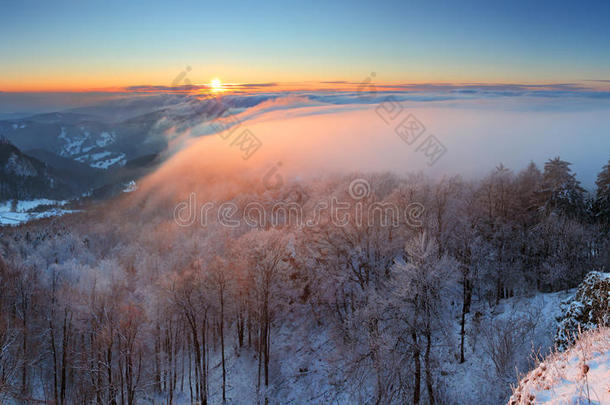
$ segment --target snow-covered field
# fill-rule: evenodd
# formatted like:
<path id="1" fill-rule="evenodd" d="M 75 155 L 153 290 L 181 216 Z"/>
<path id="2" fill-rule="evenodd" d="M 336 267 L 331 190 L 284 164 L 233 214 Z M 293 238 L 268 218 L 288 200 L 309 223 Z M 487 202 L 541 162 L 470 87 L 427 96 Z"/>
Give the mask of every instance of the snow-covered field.
<path id="1" fill-rule="evenodd" d="M 54 216 L 60 216 L 74 211 L 61 208 L 66 205 L 69 201 L 61 200 L 36 199 L 34 200 L 25 200 L 15 202 L 7 201 L 0 203 L 0 225 L 16 225 L 37 219 L 46 218 Z M 46 206 L 44 210 L 37 209 L 42 206 Z"/>

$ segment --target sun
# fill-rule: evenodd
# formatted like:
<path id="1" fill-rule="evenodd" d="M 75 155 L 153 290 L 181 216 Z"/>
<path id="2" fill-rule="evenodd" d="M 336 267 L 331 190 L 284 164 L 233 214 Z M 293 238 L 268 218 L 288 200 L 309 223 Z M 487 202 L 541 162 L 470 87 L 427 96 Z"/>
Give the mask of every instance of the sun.
<path id="1" fill-rule="evenodd" d="M 222 82 L 217 78 L 215 78 L 211 80 L 210 85 L 211 89 L 217 91 L 222 89 Z"/>

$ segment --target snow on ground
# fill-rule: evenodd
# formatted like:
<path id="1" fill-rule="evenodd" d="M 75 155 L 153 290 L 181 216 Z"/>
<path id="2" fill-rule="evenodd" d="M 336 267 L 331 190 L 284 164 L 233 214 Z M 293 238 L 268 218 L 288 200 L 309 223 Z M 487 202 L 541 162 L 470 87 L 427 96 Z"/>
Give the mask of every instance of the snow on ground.
<path id="1" fill-rule="evenodd" d="M 519 370 L 523 373 L 533 365 L 532 348 L 549 353 L 554 333 L 557 326 L 555 316 L 559 314 L 559 303 L 574 292 L 568 291 L 502 300 L 496 307 L 485 304 L 473 306 L 467 325 L 466 360 L 462 365 L 456 355 L 458 346 L 459 326 L 456 320 L 453 344 L 445 346 L 444 342 L 436 342 L 435 351 L 439 374 L 436 378 L 436 385 L 443 404 L 504 404 L 510 395 L 510 383 L 517 381 L 517 375 L 513 367 L 508 381 L 498 378 L 493 363 L 485 349 L 483 328 L 489 326 L 488 322 L 505 322 L 510 326 L 519 318 L 533 319 L 533 326 L 524 339 L 524 344 L 515 355 L 524 366 Z M 269 396 L 270 403 L 295 404 L 342 404 L 365 403 L 374 389 L 365 376 L 360 381 L 351 380 L 342 367 L 341 354 L 336 348 L 328 325 L 321 325 L 298 310 L 294 310 L 283 323 L 272 328 L 272 335 Z M 228 329 L 226 338 L 227 386 L 227 401 L 232 404 L 264 403 L 264 394 L 257 398 L 256 388 L 257 372 L 257 362 L 253 349 L 238 349 L 234 336 L 234 331 Z M 210 351 L 209 392 L 209 404 L 221 404 L 221 365 L 217 341 L 216 349 Z M 188 389 L 185 384 L 184 393 L 177 393 L 173 404 L 182 405 L 189 404 Z M 168 400 L 161 395 L 154 399 L 156 404 Z M 475 322 L 474 314 L 480 313 Z"/>
<path id="2" fill-rule="evenodd" d="M 272 328 L 271 339 L 270 385 L 268 389 L 269 404 L 351 404 L 355 402 L 341 389 L 337 391 L 336 380 L 341 378 L 341 370 L 332 369 L 327 360 L 336 355 L 327 330 L 323 327 L 316 324 L 314 320 L 296 317 L 294 322 L 285 322 Z M 261 388 L 261 392 L 257 394 L 258 361 L 255 354 L 254 343 L 250 349 L 246 348 L 248 339 L 246 334 L 243 348 L 238 348 L 234 329 L 227 328 L 225 353 L 227 374 L 226 385 L 227 404 L 245 405 L 250 404 L 265 403 L 264 384 Z M 214 349 L 209 352 L 209 370 L 208 381 L 210 390 L 208 400 L 209 405 L 223 404 L 221 388 L 222 380 L 222 367 L 218 337 L 209 336 Z M 173 401 L 174 405 L 189 405 L 190 403 L 187 375 L 180 393 L 180 381 Z M 168 403 L 167 393 L 144 399 L 146 403 Z"/>
<path id="3" fill-rule="evenodd" d="M 61 156 L 70 158 L 95 168 L 106 169 L 115 165 L 123 165 L 126 163 L 125 154 L 113 152 L 102 149 L 116 142 L 116 134 L 114 131 L 110 132 L 102 132 L 98 134 L 92 133 L 83 126 L 79 127 L 81 133 L 68 133 L 67 128 L 62 126 L 58 138 L 65 142 L 59 153 Z"/>
<path id="4" fill-rule="evenodd" d="M 123 166 L 126 162 L 125 158 L 125 154 L 118 154 L 120 155 L 114 157 L 96 161 L 90 164 L 91 167 L 103 169 L 107 169 L 112 166 L 116 164 Z"/>
<path id="5" fill-rule="evenodd" d="M 126 185 L 124 189 L 123 190 L 124 193 L 129 193 L 137 190 L 138 188 L 138 187 L 135 181 L 134 182 L 133 180 L 126 184 Z"/>
<path id="6" fill-rule="evenodd" d="M 74 210 L 68 210 L 61 208 L 69 201 L 61 200 L 37 199 L 31 200 L 18 201 L 15 203 L 8 201 L 0 203 L 0 225 L 18 225 L 32 220 L 56 216 L 60 216 L 68 213 L 75 212 Z M 36 211 L 41 206 L 49 206 L 48 209 Z"/>
<path id="7" fill-rule="evenodd" d="M 35 209 L 40 206 L 46 205 L 61 206 L 65 205 L 69 201 L 63 200 L 52 200 L 42 198 L 44 199 L 25 200 L 21 200 L 16 202 L 14 212 L 22 213 L 28 211 Z M 0 212 L 10 211 L 13 204 L 9 201 L 4 201 L 6 202 L 0 203 Z"/>
<path id="8" fill-rule="evenodd" d="M 9 225 L 17 225 L 38 219 L 60 216 L 70 213 L 78 212 L 74 210 L 52 209 L 50 210 L 41 212 L 27 213 L 0 212 L 0 226 Z"/>
<path id="9" fill-rule="evenodd" d="M 113 156 L 115 152 L 106 151 L 90 154 L 84 154 L 74 159 L 80 162 L 87 164 L 92 167 L 100 169 L 107 169 L 112 166 L 117 165 L 122 166 L 126 163 L 125 154 L 117 154 Z M 89 148 L 84 148 L 83 151 L 86 149 L 91 149 Z"/>
<path id="10" fill-rule="evenodd" d="M 75 155 L 80 154 L 83 145 L 85 141 L 89 138 L 90 134 L 88 131 L 84 131 L 84 133 L 80 136 L 69 137 L 65 127 L 62 126 L 59 138 L 65 141 L 65 145 L 60 152 L 60 155 L 64 157 L 69 157 Z"/>
<path id="11" fill-rule="evenodd" d="M 93 160 L 98 160 L 108 156 L 112 154 L 112 152 L 108 151 L 104 151 L 106 152 L 101 152 L 90 155 Z"/>
<path id="12" fill-rule="evenodd" d="M 444 404 L 504 404 L 510 395 L 510 383 L 516 381 L 517 375 L 513 368 L 508 382 L 498 378 L 492 361 L 484 348 L 484 328 L 491 322 L 505 322 L 510 326 L 519 318 L 533 318 L 534 324 L 516 355 L 525 366 L 520 371 L 524 372 L 533 364 L 531 347 L 544 352 L 549 352 L 557 325 L 555 317 L 560 313 L 559 303 L 574 292 L 568 291 L 502 300 L 498 306 L 483 304 L 473 306 L 467 325 L 466 360 L 462 365 L 456 356 L 459 332 L 459 322 L 455 322 L 454 341 L 446 347 L 444 342 L 437 342 L 435 347 L 436 359 L 439 369 L 436 386 Z M 365 403 L 375 388 L 364 376 L 360 381 L 351 380 L 341 366 L 341 354 L 335 346 L 328 326 L 321 325 L 297 309 L 283 323 L 272 328 L 269 399 L 272 404 L 342 404 Z M 233 330 L 227 330 L 226 342 L 227 384 L 227 401 L 232 404 L 264 403 L 264 393 L 257 398 L 256 388 L 257 374 L 257 362 L 253 349 L 237 349 Z M 221 404 L 221 365 L 217 342 L 216 349 L 210 352 L 209 393 L 209 404 Z M 188 389 L 185 384 L 184 393 L 177 392 L 173 403 L 177 405 L 189 405 Z M 156 398 L 147 398 L 163 404 L 168 399 L 161 395 Z"/>
<path id="13" fill-rule="evenodd" d="M 114 142 L 116 137 L 116 135 L 114 131 L 113 130 L 111 134 L 107 132 L 102 132 L 100 135 L 100 139 L 97 140 L 96 143 L 98 147 L 103 147 Z"/>
<path id="14" fill-rule="evenodd" d="M 532 371 L 527 374 L 516 389 L 509 402 L 510 405 L 524 404 L 575 405 L 579 404 L 604 405 L 610 404 L 610 328 L 600 328 L 600 329 L 583 334 L 571 348 L 564 352 L 557 352 L 550 355 Z"/>
<path id="15" fill-rule="evenodd" d="M 573 294 L 574 290 L 551 293 L 539 293 L 530 297 L 516 297 L 503 300 L 496 306 L 477 301 L 466 318 L 465 362 L 460 364 L 456 355 L 459 348 L 459 321 L 454 322 L 455 328 L 453 335 L 454 341 L 444 349 L 440 346 L 441 355 L 438 356 L 443 388 L 447 396 L 446 402 L 453 404 L 491 404 L 504 403 L 510 394 L 510 384 L 515 382 L 518 378 L 515 365 L 522 374 L 532 366 L 532 356 L 534 352 L 548 353 L 552 347 L 554 334 L 557 327 L 556 317 L 561 313 L 560 303 Z M 517 345 L 512 353 L 507 353 L 506 373 L 500 375 L 489 353 L 491 350 L 490 341 L 501 343 L 504 336 L 508 336 L 506 341 Z"/>
<path id="16" fill-rule="evenodd" d="M 59 200 L 39 199 L 35 199 L 37 200 L 19 201 L 17 202 L 17 206 L 16 211 L 21 212 L 25 212 L 33 210 L 41 206 L 47 205 L 56 206 L 64 206 L 69 202 L 66 200 Z"/>

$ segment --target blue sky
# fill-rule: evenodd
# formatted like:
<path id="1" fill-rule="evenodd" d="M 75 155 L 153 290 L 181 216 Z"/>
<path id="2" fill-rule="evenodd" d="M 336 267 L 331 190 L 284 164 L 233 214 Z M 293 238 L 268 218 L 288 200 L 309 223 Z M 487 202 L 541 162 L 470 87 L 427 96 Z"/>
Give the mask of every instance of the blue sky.
<path id="1" fill-rule="evenodd" d="M 71 90 L 147 84 L 165 84 L 185 66 L 192 66 L 193 81 L 206 82 L 213 76 L 231 82 L 358 80 L 373 71 L 381 82 L 475 82 L 528 83 L 573 82 L 590 79 L 610 79 L 610 2 L 448 2 L 398 1 L 376 2 L 271 1 L 256 3 L 248 1 L 215 2 L 195 1 L 172 2 L 150 1 L 120 2 L 116 1 L 52 2 L 11 2 L 2 3 L 0 17 L 0 56 L 0 90 Z"/>

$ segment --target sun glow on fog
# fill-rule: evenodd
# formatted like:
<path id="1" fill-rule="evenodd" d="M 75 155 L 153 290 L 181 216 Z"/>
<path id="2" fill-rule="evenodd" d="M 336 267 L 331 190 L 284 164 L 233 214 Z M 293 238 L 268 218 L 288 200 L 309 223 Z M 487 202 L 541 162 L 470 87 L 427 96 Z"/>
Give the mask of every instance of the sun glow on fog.
<path id="1" fill-rule="evenodd" d="M 497 166 L 499 161 L 518 171 L 533 160 L 541 166 L 550 154 L 563 156 L 574 162 L 574 168 L 587 188 L 591 186 L 596 172 L 608 159 L 602 148 L 596 153 L 587 148 L 589 144 L 608 145 L 603 135 L 609 133 L 605 109 L 590 111 L 577 111 L 559 116 L 554 110 L 540 112 L 538 99 L 520 99 L 516 108 L 514 100 L 465 100 L 458 105 L 453 101 L 425 102 L 405 102 L 404 108 L 418 117 L 445 145 L 447 152 L 438 163 L 429 167 L 425 154 L 414 145 L 408 145 L 396 134 L 395 127 L 386 123 L 378 114 L 375 105 L 333 105 L 312 103 L 306 99 L 293 97 L 270 101 L 236 115 L 241 127 L 245 128 L 261 142 L 262 146 L 252 157 L 245 160 L 240 149 L 234 141 L 240 132 L 236 131 L 230 140 L 217 136 L 200 136 L 209 134 L 209 126 L 203 124 L 190 130 L 191 138 L 184 138 L 189 144 L 156 173 L 165 178 L 158 183 L 167 187 L 168 179 L 183 178 L 190 173 L 214 172 L 220 170 L 234 172 L 257 169 L 265 173 L 278 162 L 282 162 L 281 174 L 284 178 L 316 176 L 324 173 L 362 171 L 382 172 L 389 171 L 398 173 L 422 171 L 425 175 L 460 174 L 467 176 L 477 176 Z M 574 131 L 580 131 L 580 137 L 573 137 Z M 580 156 L 589 156 L 585 164 Z M 225 83 L 222 92 L 229 87 Z"/>

